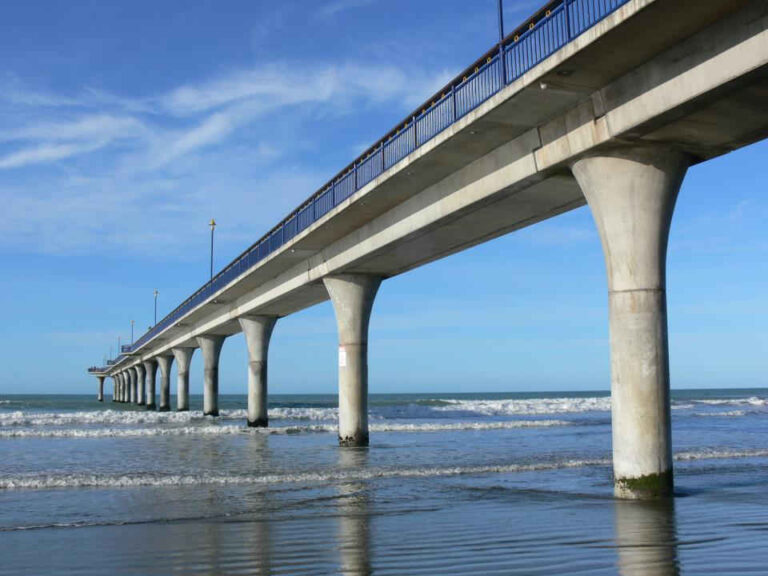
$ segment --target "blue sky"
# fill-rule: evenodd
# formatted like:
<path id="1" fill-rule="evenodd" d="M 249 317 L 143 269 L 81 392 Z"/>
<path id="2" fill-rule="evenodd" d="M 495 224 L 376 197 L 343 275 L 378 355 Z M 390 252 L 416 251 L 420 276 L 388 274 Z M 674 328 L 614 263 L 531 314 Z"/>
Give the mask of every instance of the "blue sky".
<path id="1" fill-rule="evenodd" d="M 0 349 L 5 363 L 0 392 L 93 392 L 95 380 L 83 372 L 130 338 L 130 320 L 136 320 L 136 336 L 152 322 L 154 288 L 158 288 L 161 317 L 203 283 L 208 276 L 208 220 L 217 218 L 216 268 L 229 261 L 496 40 L 496 0 L 383 0 L 50 2 L 5 2 L 0 27 L 0 201 L 3 207 Z M 607 299 L 602 251 L 588 210 L 584 208 L 384 282 L 370 324 L 371 391 L 489 391 L 607 389 L 609 381 Z M 764 224 L 768 215 L 768 144 L 762 143 L 691 169 L 680 196 L 670 242 L 668 286 L 672 387 L 767 386 L 768 242 Z M 331 305 L 326 303 L 279 321 L 272 340 L 269 384 L 273 392 L 333 392 L 336 387 L 336 330 Z M 246 389 L 246 354 L 242 335 L 227 340 L 222 353 L 221 392 L 240 393 Z M 540 3 L 506 1 L 507 29 L 529 15 Z M 202 362 L 198 351 L 193 362 L 192 393 L 201 392 Z"/>

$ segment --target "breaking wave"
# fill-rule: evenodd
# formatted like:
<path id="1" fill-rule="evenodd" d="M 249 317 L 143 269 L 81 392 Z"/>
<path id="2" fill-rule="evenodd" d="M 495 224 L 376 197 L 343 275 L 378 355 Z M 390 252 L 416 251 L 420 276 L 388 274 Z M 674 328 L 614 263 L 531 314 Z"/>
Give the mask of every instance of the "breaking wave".
<path id="1" fill-rule="evenodd" d="M 0 431 L 0 438 L 111 438 L 116 437 L 125 438 L 198 435 L 207 436 L 249 434 L 257 433 L 271 435 L 311 433 L 336 433 L 337 424 L 312 424 L 299 426 L 277 426 L 255 429 L 231 425 L 214 425 L 140 428 L 85 428 L 39 429 L 13 428 Z M 565 426 L 570 422 L 555 420 L 526 420 L 509 422 L 475 422 L 434 424 L 430 423 L 418 424 L 396 423 L 373 424 L 369 427 L 372 432 L 430 432 L 476 430 L 499 430 L 542 427 Z"/>
<path id="2" fill-rule="evenodd" d="M 362 469 L 345 471 L 339 470 L 285 474 L 254 475 L 250 474 L 173 474 L 151 473 L 117 474 L 83 473 L 61 474 L 30 474 L 8 475 L 0 477 L 0 490 L 83 488 L 177 487 L 182 486 L 225 485 L 279 485 L 287 483 L 307 484 L 348 482 L 394 478 L 422 478 L 469 475 L 504 474 L 604 466 L 610 466 L 610 459 L 584 459 L 534 464 L 521 464 L 391 469 Z M 682 452 L 675 455 L 675 461 L 717 459 L 767 458 L 768 449 L 746 451 L 708 450 L 693 452 Z"/>

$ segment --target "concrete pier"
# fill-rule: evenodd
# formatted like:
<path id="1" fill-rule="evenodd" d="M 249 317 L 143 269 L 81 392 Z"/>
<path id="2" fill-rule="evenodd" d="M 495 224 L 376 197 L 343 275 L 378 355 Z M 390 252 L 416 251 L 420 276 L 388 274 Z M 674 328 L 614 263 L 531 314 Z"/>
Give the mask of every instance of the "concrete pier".
<path id="1" fill-rule="evenodd" d="M 197 337 L 197 341 L 200 347 L 203 356 L 204 366 L 204 415 L 209 416 L 219 416 L 218 400 L 219 378 L 219 362 L 221 349 L 226 337 L 219 335 L 206 335 Z"/>
<path id="2" fill-rule="evenodd" d="M 129 403 L 134 404 L 137 402 L 137 375 L 135 367 L 128 368 L 129 388 Z"/>
<path id="3" fill-rule="evenodd" d="M 128 393 L 128 381 L 127 372 L 120 372 L 119 378 L 120 382 L 120 403 L 124 403 L 127 401 Z"/>
<path id="4" fill-rule="evenodd" d="M 268 375 L 268 350 L 272 332 L 277 321 L 277 317 L 254 316 L 240 318 L 239 322 L 245 336 L 249 356 L 248 375 L 248 398 L 247 423 L 249 427 L 268 427 L 268 385 L 267 381 Z"/>
<path id="5" fill-rule="evenodd" d="M 137 376 L 137 388 L 136 405 L 145 405 L 145 389 L 146 385 L 145 370 L 143 364 L 137 364 L 135 368 Z"/>
<path id="6" fill-rule="evenodd" d="M 336 315 L 339 337 L 339 440 L 340 446 L 367 446 L 369 442 L 367 405 L 368 391 L 367 345 L 369 321 L 374 299 L 382 280 L 379 276 L 361 275 L 339 275 L 324 278 L 323 281 L 332 301 Z"/>
<path id="7" fill-rule="evenodd" d="M 189 368 L 195 348 L 187 347 L 181 348 L 173 348 L 173 354 L 177 364 L 177 411 L 189 411 Z"/>
<path id="8" fill-rule="evenodd" d="M 668 236 L 676 199 L 689 163 L 685 155 L 667 147 L 637 147 L 618 149 L 583 158 L 572 165 L 573 172 L 589 204 L 602 241 L 607 269 L 610 319 L 613 462 L 616 497 L 645 498 L 672 494 L 673 480 L 669 394 L 669 376 L 665 272 Z"/>
<path id="9" fill-rule="evenodd" d="M 146 375 L 146 406 L 148 410 L 156 410 L 156 405 L 155 401 L 156 395 L 156 384 L 157 362 L 154 358 L 143 362 Z"/>
<path id="10" fill-rule="evenodd" d="M 158 409 L 161 412 L 170 411 L 170 382 L 171 368 L 173 361 L 173 356 L 158 356 L 156 359 L 158 365 L 160 369 L 161 380 L 160 381 L 160 399 Z"/>
<path id="11" fill-rule="evenodd" d="M 99 383 L 99 387 L 97 399 L 99 402 L 103 402 L 104 398 L 104 386 L 105 376 L 99 376 L 98 379 Z"/>
<path id="12" fill-rule="evenodd" d="M 114 401 L 119 402 L 117 403 L 122 403 L 122 373 L 117 373 L 114 377 L 115 390 L 114 391 Z"/>

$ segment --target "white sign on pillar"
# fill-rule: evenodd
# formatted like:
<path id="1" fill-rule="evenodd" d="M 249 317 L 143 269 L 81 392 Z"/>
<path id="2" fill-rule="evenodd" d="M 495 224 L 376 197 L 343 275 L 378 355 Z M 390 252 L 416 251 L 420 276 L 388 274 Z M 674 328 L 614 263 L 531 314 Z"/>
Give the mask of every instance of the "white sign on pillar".
<path id="1" fill-rule="evenodd" d="M 342 368 L 347 366 L 347 356 L 345 348 L 343 346 L 339 346 L 339 367 L 343 367 Z"/>

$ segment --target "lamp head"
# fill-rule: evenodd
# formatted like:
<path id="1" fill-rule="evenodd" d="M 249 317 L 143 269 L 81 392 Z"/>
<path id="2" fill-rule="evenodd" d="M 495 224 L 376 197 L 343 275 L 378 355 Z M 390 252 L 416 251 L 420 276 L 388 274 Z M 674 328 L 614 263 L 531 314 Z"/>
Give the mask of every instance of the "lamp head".
<path id="1" fill-rule="evenodd" d="M 214 219 L 212 218 L 209 224 L 210 227 L 212 231 L 215 229 L 216 225 L 216 223 Z"/>

